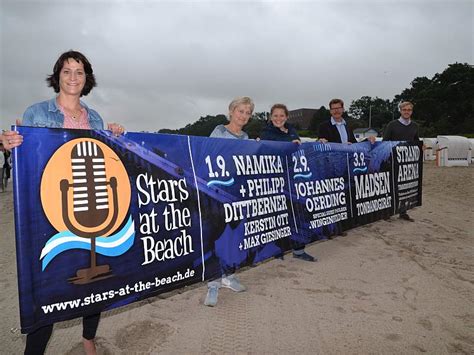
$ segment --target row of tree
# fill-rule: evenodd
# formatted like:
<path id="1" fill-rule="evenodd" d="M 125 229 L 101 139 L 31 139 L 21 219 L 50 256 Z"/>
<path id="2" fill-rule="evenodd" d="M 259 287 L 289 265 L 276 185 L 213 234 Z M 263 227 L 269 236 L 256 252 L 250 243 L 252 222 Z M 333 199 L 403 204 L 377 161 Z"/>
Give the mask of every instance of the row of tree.
<path id="1" fill-rule="evenodd" d="M 382 133 L 388 122 L 399 117 L 398 104 L 402 101 L 408 100 L 414 103 L 413 119 L 418 123 L 421 137 L 433 137 L 441 134 L 446 135 L 472 135 L 474 131 L 474 67 L 466 63 L 451 64 L 441 73 L 436 74 L 430 79 L 426 77 L 418 77 L 413 80 L 408 88 L 391 100 L 377 97 L 364 96 L 352 102 L 344 117 L 353 128 L 370 127 L 375 129 Z M 227 119 L 224 115 L 210 116 L 208 115 L 191 124 L 177 130 L 161 129 L 160 133 L 172 133 L 192 135 L 208 136 L 217 124 L 226 124 Z M 251 138 L 258 137 L 269 115 L 266 111 L 254 114 L 245 129 Z M 305 133 L 312 136 L 317 136 L 320 123 L 331 118 L 328 108 L 321 106 L 313 116 L 309 128 Z"/>
<path id="2" fill-rule="evenodd" d="M 413 117 L 420 127 L 420 136 L 429 137 L 440 135 L 464 135 L 474 133 L 474 67 L 466 63 L 456 63 L 450 65 L 441 73 L 436 74 L 430 79 L 426 77 L 418 77 L 413 80 L 410 87 L 404 90 L 392 100 L 373 98 L 366 96 L 352 102 L 348 115 L 368 128 L 370 116 L 371 127 L 382 130 L 390 120 L 399 117 L 398 108 L 399 103 L 406 100 L 415 103 Z"/>
<path id="3" fill-rule="evenodd" d="M 177 134 L 200 136 L 209 136 L 215 127 L 220 124 L 227 124 L 228 121 L 225 115 L 220 114 L 215 116 L 208 115 L 199 119 L 199 120 L 182 128 L 174 130 L 170 129 L 163 129 L 159 130 L 159 133 Z M 269 114 L 268 112 L 255 112 L 244 129 L 246 131 L 250 138 L 257 138 L 262 130 L 267 121 Z"/>

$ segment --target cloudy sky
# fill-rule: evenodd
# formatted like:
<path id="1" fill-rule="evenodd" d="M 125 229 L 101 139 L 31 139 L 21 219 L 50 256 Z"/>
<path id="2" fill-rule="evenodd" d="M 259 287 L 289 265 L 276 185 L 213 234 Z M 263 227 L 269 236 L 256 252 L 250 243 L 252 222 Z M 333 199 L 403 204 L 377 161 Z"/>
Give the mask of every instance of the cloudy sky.
<path id="1" fill-rule="evenodd" d="M 332 97 L 345 99 L 347 108 L 351 101 L 366 95 L 391 99 L 409 85 L 416 76 L 432 76 L 454 62 L 473 63 L 474 0 L 348 1 L 191 1 L 74 0 L 0 0 L 0 35 L 1 41 L 0 64 L 0 128 L 7 128 L 31 104 L 51 98 L 55 93 L 46 86 L 45 79 L 60 54 L 70 49 L 82 51 L 91 61 L 99 85 L 83 100 L 101 114 L 105 121 L 122 123 L 131 131 L 179 128 L 208 114 L 227 113 L 228 103 L 236 96 L 251 96 L 256 103 L 256 111 L 267 111 L 274 102 L 286 103 L 290 109 L 325 106 Z"/>

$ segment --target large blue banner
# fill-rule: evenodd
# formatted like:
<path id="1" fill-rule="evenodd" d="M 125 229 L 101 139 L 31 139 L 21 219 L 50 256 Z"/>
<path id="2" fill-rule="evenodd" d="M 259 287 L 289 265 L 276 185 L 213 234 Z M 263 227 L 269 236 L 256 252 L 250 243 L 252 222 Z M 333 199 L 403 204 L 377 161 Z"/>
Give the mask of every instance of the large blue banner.
<path id="1" fill-rule="evenodd" d="M 419 145 L 403 142 L 360 143 L 351 145 L 312 143 L 300 144 L 264 141 L 246 141 L 145 133 L 129 133 L 116 138 L 106 131 L 72 130 L 18 127 L 25 141 L 14 153 L 14 196 L 18 273 L 22 332 L 28 333 L 44 325 L 117 307 L 182 286 L 218 277 L 223 273 L 260 262 L 290 249 L 321 239 L 333 234 L 395 214 L 401 206 L 408 209 L 421 205 L 422 154 Z"/>

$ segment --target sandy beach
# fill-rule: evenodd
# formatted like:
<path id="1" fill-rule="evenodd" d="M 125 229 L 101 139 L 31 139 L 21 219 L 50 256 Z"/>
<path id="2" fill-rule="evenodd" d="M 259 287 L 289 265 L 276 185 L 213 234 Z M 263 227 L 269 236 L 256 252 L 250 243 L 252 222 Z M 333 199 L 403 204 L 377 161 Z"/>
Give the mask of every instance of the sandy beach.
<path id="1" fill-rule="evenodd" d="M 208 287 L 202 283 L 104 313 L 99 327 L 97 341 L 99 354 L 196 354 L 207 353 L 294 354 L 474 354 L 474 167 L 440 168 L 429 162 L 424 164 L 423 206 L 409 212 L 416 222 L 403 221 L 394 216 L 389 221 L 381 221 L 348 231 L 348 236 L 309 245 L 306 250 L 320 259 L 315 263 L 300 261 L 287 254 L 284 260 L 274 259 L 252 268 L 239 271 L 240 280 L 249 288 L 247 292 L 237 294 L 228 289 L 221 289 L 217 307 L 211 308 L 202 305 Z M 4 193 L 0 193 L 0 264 L 1 345 L 0 354 L 19 354 L 23 352 L 26 337 L 20 333 L 14 234 L 12 185 Z M 82 354 L 81 319 L 56 324 L 46 354 Z"/>

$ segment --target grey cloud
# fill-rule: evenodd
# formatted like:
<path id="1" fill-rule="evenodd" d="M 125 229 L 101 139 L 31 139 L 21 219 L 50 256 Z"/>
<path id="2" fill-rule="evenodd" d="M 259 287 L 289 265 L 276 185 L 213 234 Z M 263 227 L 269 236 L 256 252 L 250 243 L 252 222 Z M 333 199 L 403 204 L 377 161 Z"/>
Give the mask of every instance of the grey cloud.
<path id="1" fill-rule="evenodd" d="M 44 82 L 59 54 L 71 48 L 79 50 L 86 54 L 93 65 L 99 84 L 84 100 L 107 120 L 120 122 L 133 131 L 181 127 L 207 114 L 226 113 L 228 102 L 235 96 L 248 95 L 254 98 L 257 111 L 267 110 L 275 102 L 284 102 L 291 108 L 324 106 L 333 97 L 342 97 L 347 103 L 364 95 L 390 98 L 399 93 L 417 76 L 431 76 L 453 62 L 473 62 L 472 17 L 473 4 L 470 0 L 393 2 L 389 1 L 239 2 L 80 1 L 69 4 L 56 1 L 5 1 L 1 2 L 0 24 L 1 40 L 0 72 L 2 81 L 0 100 L 0 127 L 5 128 L 31 104 L 52 97 L 53 93 Z"/>

